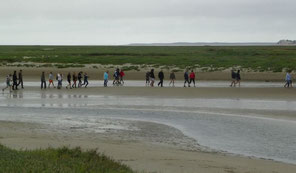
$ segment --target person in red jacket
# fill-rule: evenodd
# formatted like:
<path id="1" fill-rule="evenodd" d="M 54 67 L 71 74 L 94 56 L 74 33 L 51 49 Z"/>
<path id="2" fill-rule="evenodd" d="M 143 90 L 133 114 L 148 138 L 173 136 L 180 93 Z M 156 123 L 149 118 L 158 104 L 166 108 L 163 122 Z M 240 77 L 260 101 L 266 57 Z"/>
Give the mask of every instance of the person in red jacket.
<path id="1" fill-rule="evenodd" d="M 189 87 L 192 81 L 193 83 L 195 88 L 195 74 L 193 70 L 192 70 L 189 76 L 190 80 L 189 85 Z"/>
<path id="2" fill-rule="evenodd" d="M 120 78 L 120 84 L 124 85 L 122 84 L 124 84 L 123 78 L 125 75 L 125 74 L 121 68 L 120 74 L 119 72 Z"/>

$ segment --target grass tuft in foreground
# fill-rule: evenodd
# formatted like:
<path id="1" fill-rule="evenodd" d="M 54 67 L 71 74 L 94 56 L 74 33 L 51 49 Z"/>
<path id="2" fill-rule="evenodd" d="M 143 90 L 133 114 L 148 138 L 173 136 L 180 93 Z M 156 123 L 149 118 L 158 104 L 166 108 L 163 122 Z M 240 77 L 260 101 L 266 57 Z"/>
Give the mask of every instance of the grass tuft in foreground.
<path id="1" fill-rule="evenodd" d="M 57 149 L 50 148 L 45 150 L 23 151 L 19 151 L 10 149 L 0 144 L 0 172 L 5 172 L 16 173 L 20 172 L 24 173 L 29 172 L 42 172 L 46 173 L 57 172 L 85 172 L 108 173 L 134 173 L 130 168 L 115 161 L 101 154 L 98 154 L 95 150 L 91 151 L 83 152 L 80 148 L 70 149 L 65 147 Z"/>

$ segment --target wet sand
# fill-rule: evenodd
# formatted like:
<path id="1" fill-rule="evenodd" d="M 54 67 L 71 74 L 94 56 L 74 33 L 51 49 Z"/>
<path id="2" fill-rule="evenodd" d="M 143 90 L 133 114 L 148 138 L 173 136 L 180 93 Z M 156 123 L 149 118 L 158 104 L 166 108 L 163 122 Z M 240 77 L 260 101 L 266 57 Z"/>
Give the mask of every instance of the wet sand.
<path id="1" fill-rule="evenodd" d="M 72 147 L 80 147 L 86 150 L 97 148 L 97 151 L 105 154 L 121 162 L 130 166 L 135 170 L 149 172 L 166 172 L 171 173 L 190 172 L 227 173 L 231 172 L 240 173 L 250 172 L 255 173 L 267 173 L 274 172 L 293 173 L 296 168 L 296 165 L 287 164 L 268 160 L 235 156 L 228 154 L 208 152 L 201 151 L 197 149 L 182 149 L 177 145 L 159 143 L 149 140 L 151 136 L 144 131 L 155 128 L 156 133 L 164 134 L 172 130 L 170 127 L 156 125 L 152 123 L 147 123 L 140 122 L 139 126 L 143 127 L 143 132 L 136 132 L 139 134 L 119 132 L 115 133 L 111 131 L 106 133 L 82 133 L 74 130 L 70 133 L 66 134 L 55 130 L 41 124 L 27 123 L 0 121 L 0 142 L 5 145 L 17 149 L 30 149 L 67 146 Z M 186 138 L 180 133 L 173 137 Z M 145 133 L 145 137 L 141 136 Z"/>
<path id="2" fill-rule="evenodd" d="M 214 88 L 216 87 L 208 88 L 203 88 L 193 87 L 189 88 L 171 87 L 152 87 L 115 87 L 111 86 L 106 88 L 98 86 L 98 87 L 85 88 L 65 89 L 58 90 L 53 88 L 47 89 L 46 92 L 58 93 L 77 94 L 82 94 L 86 95 L 89 94 L 113 96 L 131 96 L 156 97 L 163 98 L 161 97 L 170 98 L 219 98 L 240 99 L 244 99 L 248 98 L 252 99 L 265 99 L 296 100 L 296 89 L 292 88 L 238 88 L 240 87 L 233 88 L 226 86 L 223 88 Z M 40 87 L 25 87 L 26 91 L 33 91 L 40 90 Z"/>
<path id="3" fill-rule="evenodd" d="M 79 146 L 85 149 L 92 149 L 97 148 L 99 152 L 102 152 L 130 166 L 135 170 L 151 172 L 207 172 L 211 173 L 222 172 L 250 172 L 254 173 L 275 172 L 294 172 L 296 165 L 288 164 L 269 160 L 259 159 L 252 157 L 244 157 L 222 152 L 212 152 L 202 149 L 194 139 L 186 136 L 179 130 L 170 126 L 153 122 L 118 120 L 99 119 L 101 120 L 96 125 L 96 131 L 90 131 L 83 129 L 83 126 L 60 126 L 52 128 L 51 124 L 44 123 L 22 122 L 17 120 L 11 121 L 0 121 L 0 143 L 16 149 L 31 149 L 51 147 L 70 146 L 72 147 Z M 87 100 L 91 99 L 91 96 L 115 96 L 124 98 L 129 97 L 145 98 L 155 100 L 164 98 L 169 99 L 191 99 L 195 98 L 202 99 L 234 99 L 232 100 L 248 99 L 278 101 L 295 101 L 296 89 L 274 88 L 170 88 L 124 87 L 111 87 L 105 88 L 101 87 L 83 88 L 69 90 L 65 89 L 59 90 L 53 88 L 42 91 L 37 87 L 26 87 L 25 90 L 21 90 L 15 91 L 10 94 L 6 91 L 2 96 L 2 102 L 11 106 L 22 105 L 22 98 L 29 94 L 38 95 L 39 99 L 48 101 L 52 96 L 51 100 L 58 102 L 64 98 L 70 96 L 69 100 L 74 99 L 73 95 L 80 95 Z M 276 111 L 272 110 L 258 109 L 250 110 L 242 108 L 242 109 L 212 107 L 204 111 L 209 111 L 223 113 L 235 113 L 258 114 L 265 117 L 296 121 L 295 112 L 293 108 L 289 110 L 281 109 Z M 147 107 L 139 105 L 135 106 L 130 100 L 133 109 L 137 108 L 144 111 Z M 119 108 L 129 109 L 129 104 L 125 105 L 119 105 Z M 154 109 L 163 109 L 164 105 L 154 106 Z M 187 107 L 175 107 L 175 109 L 183 109 L 187 111 Z M 198 107 L 191 111 L 207 109 Z M 39 101 L 37 106 L 41 108 L 43 103 Z M 75 108 L 79 111 L 79 105 Z M 99 104 L 94 107 L 103 106 Z M 14 109 L 9 107 L 5 109 Z M 84 106 L 88 106 L 86 102 Z"/>

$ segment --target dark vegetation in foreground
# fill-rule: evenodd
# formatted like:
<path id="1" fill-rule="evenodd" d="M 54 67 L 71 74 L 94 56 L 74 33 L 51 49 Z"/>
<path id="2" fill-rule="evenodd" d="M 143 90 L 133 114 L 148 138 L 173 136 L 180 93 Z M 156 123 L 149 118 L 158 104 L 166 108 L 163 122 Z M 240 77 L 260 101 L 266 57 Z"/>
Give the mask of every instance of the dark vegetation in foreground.
<path id="1" fill-rule="evenodd" d="M 154 46 L 150 47 L 140 46 L 0 46 L 0 62 L 3 66 L 7 63 L 20 62 L 56 63 L 65 63 L 62 67 L 73 66 L 79 67 L 83 64 L 108 64 L 121 65 L 127 63 L 138 65 L 146 64 L 146 65 L 169 66 L 174 66 L 183 69 L 187 67 L 197 67 L 201 68 L 206 67 L 210 67 L 214 70 L 220 68 L 226 68 L 239 66 L 243 68 L 248 68 L 257 71 L 267 71 L 280 72 L 284 69 L 294 70 L 296 67 L 296 46 L 238 46 L 228 47 L 224 46 L 218 47 L 207 46 L 197 47 L 172 47 Z"/>
<path id="2" fill-rule="evenodd" d="M 29 151 L 19 151 L 10 149 L 0 144 L 0 172 L 7 173 L 16 173 L 23 172 L 21 173 L 32 172 L 42 172 L 46 173 L 59 172 L 77 172 L 85 173 L 83 172 L 106 173 L 134 173 L 131 169 L 126 166 L 116 162 L 105 156 L 97 153 L 96 151 L 91 151 L 83 152 L 80 148 L 70 149 L 67 148 L 39 150 Z"/>

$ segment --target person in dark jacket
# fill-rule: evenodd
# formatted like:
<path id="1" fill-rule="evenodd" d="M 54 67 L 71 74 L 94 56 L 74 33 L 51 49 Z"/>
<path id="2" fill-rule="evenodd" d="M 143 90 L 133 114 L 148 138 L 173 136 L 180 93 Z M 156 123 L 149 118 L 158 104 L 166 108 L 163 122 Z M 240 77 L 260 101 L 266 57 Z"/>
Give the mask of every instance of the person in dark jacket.
<path id="1" fill-rule="evenodd" d="M 85 89 L 87 87 L 89 83 L 88 80 L 88 76 L 86 72 L 84 74 L 84 83 L 81 85 L 85 85 Z"/>
<path id="2" fill-rule="evenodd" d="M 70 71 L 67 76 L 67 80 L 68 84 L 66 87 L 68 90 L 68 86 L 71 90 L 72 89 L 71 82 L 71 76 Z"/>
<path id="3" fill-rule="evenodd" d="M 150 74 L 150 79 L 149 77 L 150 81 L 150 86 L 153 87 L 154 87 L 155 77 L 154 73 L 154 69 L 151 69 Z"/>
<path id="4" fill-rule="evenodd" d="M 82 85 L 82 73 L 84 72 L 79 72 L 78 75 L 78 82 L 79 80 L 78 84 L 78 88 L 80 88 Z"/>
<path id="5" fill-rule="evenodd" d="M 117 68 L 114 73 L 113 75 L 114 79 L 113 81 L 113 85 L 116 85 L 114 84 L 119 85 L 120 83 L 119 79 L 120 75 L 119 68 Z"/>
<path id="6" fill-rule="evenodd" d="M 164 74 L 162 70 L 158 73 L 158 77 L 160 81 L 159 80 L 158 86 L 164 87 L 163 86 L 163 84 Z"/>
<path id="7" fill-rule="evenodd" d="M 77 77 L 75 72 L 74 71 L 72 78 L 73 76 L 72 80 L 73 80 L 72 88 L 76 88 L 77 86 L 76 81 L 77 83 Z"/>
<path id="8" fill-rule="evenodd" d="M 12 88 L 13 90 L 17 90 L 18 88 L 17 89 L 18 85 L 17 80 L 17 75 L 16 71 L 14 71 L 13 75 L 12 79 L 13 77 L 13 83 Z"/>
<path id="9" fill-rule="evenodd" d="M 42 88 L 46 89 L 46 83 L 45 76 L 45 72 L 42 72 L 41 79 L 41 89 L 44 89 Z"/>
<path id="10" fill-rule="evenodd" d="M 190 87 L 189 78 L 188 69 L 187 69 L 184 74 L 184 87 L 186 87 L 186 82 L 188 85 L 188 87 Z"/>
<path id="11" fill-rule="evenodd" d="M 233 86 L 235 87 L 236 81 L 236 74 L 233 69 L 232 71 L 231 69 L 231 75 L 232 81 L 230 85 L 230 87 L 234 87 Z"/>
<path id="12" fill-rule="evenodd" d="M 21 88 L 24 89 L 23 84 L 23 77 L 22 70 L 20 70 L 18 76 L 18 81 L 19 79 L 18 85 L 21 85 Z"/>
<path id="13" fill-rule="evenodd" d="M 146 72 L 146 77 L 145 75 L 146 79 L 146 86 L 149 86 L 150 82 L 150 72 L 148 72 L 150 71 Z"/>

